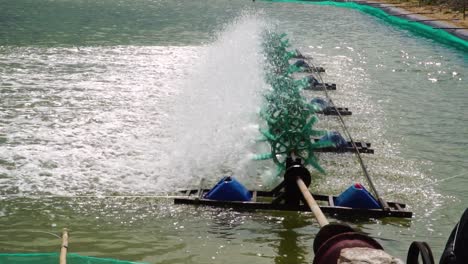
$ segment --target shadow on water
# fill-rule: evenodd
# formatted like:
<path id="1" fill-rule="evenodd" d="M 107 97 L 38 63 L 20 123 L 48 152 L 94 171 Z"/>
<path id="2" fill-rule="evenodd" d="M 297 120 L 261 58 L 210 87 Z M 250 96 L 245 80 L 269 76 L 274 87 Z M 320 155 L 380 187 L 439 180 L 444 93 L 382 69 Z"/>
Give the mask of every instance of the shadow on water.
<path id="1" fill-rule="evenodd" d="M 358 229 L 360 229 L 367 225 L 372 224 L 387 225 L 392 226 L 396 226 L 408 228 L 412 226 L 412 219 L 410 218 L 385 217 L 385 218 L 378 219 L 370 218 L 364 215 L 359 217 L 360 216 L 336 216 L 336 215 L 332 217 L 340 222 L 351 224 L 356 226 L 353 226 Z"/>
<path id="2" fill-rule="evenodd" d="M 306 258 L 305 258 L 312 249 L 312 244 L 308 245 L 301 244 L 300 237 L 302 236 L 294 229 L 302 228 L 311 224 L 303 218 L 297 217 L 297 215 L 287 215 L 282 222 L 283 228 L 278 231 L 277 234 L 280 239 L 280 241 L 277 247 L 277 256 L 274 258 L 275 264 L 288 264 L 303 263 L 307 263 Z"/>

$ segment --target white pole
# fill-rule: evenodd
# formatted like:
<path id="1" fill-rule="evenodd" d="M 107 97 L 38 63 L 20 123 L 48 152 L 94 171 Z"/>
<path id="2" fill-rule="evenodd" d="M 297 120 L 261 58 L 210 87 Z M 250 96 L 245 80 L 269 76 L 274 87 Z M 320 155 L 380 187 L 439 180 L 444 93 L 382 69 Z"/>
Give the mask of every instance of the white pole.
<path id="1" fill-rule="evenodd" d="M 298 177 L 296 181 L 298 186 L 304 197 L 309 207 L 314 214 L 320 226 L 321 227 L 322 227 L 329 224 L 328 220 L 326 218 L 321 210 L 319 206 L 309 191 L 307 187 L 303 181 Z"/>

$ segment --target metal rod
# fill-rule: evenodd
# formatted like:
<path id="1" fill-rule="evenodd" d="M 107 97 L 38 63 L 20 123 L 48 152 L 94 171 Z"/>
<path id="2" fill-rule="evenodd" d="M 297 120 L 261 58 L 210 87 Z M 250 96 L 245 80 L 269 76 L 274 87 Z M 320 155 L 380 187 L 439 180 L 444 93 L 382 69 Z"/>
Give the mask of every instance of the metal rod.
<path id="1" fill-rule="evenodd" d="M 329 223 L 319 206 L 313 197 L 310 193 L 307 187 L 300 177 L 296 178 L 296 182 L 299 188 L 303 195 L 303 196 L 318 222 L 320 226 L 321 227 L 322 227 L 329 224 Z"/>
<path id="2" fill-rule="evenodd" d="M 60 264 L 66 264 L 66 258 L 68 247 L 68 231 L 65 227 L 62 232 L 62 240 L 60 256 Z"/>
<path id="3" fill-rule="evenodd" d="M 367 180 L 367 181 L 375 195 L 380 204 L 384 210 L 389 210 L 389 207 L 387 203 L 379 194 L 369 174 L 362 158 L 360 154 L 359 150 L 348 129 L 341 114 L 338 110 L 333 102 L 332 98 L 329 95 L 322 77 L 321 78 L 321 74 L 317 71 L 317 75 L 322 85 L 321 85 L 324 92 L 326 96 L 329 100 L 333 108 L 337 111 L 339 119 L 343 128 L 343 129 L 350 140 L 351 143 L 356 152 L 356 154 L 364 175 Z M 312 67 L 316 68 L 316 66 L 312 63 Z"/>
<path id="4" fill-rule="evenodd" d="M 201 199 L 203 195 L 203 189 L 202 187 L 205 180 L 205 178 L 202 178 L 200 181 L 198 190 L 197 191 L 197 197 Z"/>

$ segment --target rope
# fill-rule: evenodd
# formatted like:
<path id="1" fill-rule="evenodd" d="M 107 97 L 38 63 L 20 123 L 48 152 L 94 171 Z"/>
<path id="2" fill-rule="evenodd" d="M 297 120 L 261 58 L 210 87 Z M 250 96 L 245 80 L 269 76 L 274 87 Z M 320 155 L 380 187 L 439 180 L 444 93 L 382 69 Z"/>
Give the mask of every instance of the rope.
<path id="1" fill-rule="evenodd" d="M 434 182 L 420 186 L 415 186 L 411 189 L 415 189 L 418 190 L 427 187 L 432 186 L 439 183 L 456 178 L 463 176 L 464 176 L 468 175 L 468 171 L 467 173 L 462 173 L 457 175 L 451 176 L 438 180 L 436 179 Z M 396 193 L 400 193 L 398 191 L 394 191 L 394 192 L 385 193 L 385 195 L 391 195 Z"/>
<path id="2" fill-rule="evenodd" d="M 381 204 L 384 209 L 387 209 L 388 207 L 387 203 L 382 199 L 373 182 L 368 172 L 357 146 L 350 133 L 340 112 L 336 107 L 332 99 L 329 95 L 326 88 L 325 84 L 321 75 L 314 63 L 308 58 L 306 58 L 309 63 L 314 69 L 319 80 L 322 88 L 327 98 L 338 115 L 341 125 L 346 134 L 350 140 L 352 146 L 355 150 L 363 173 L 376 197 Z"/>
<path id="3" fill-rule="evenodd" d="M 61 237 L 58 235 L 50 232 L 44 231 L 29 231 L 31 232 L 38 233 L 42 233 L 49 234 L 60 239 Z"/>

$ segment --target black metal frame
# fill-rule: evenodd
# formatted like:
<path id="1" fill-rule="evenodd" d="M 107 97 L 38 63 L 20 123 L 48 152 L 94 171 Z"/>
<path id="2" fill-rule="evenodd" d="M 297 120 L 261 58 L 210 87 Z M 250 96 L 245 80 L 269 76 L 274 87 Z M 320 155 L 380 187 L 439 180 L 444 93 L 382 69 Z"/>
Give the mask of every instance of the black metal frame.
<path id="1" fill-rule="evenodd" d="M 231 208 L 238 210 L 265 210 L 288 211 L 293 211 L 310 212 L 309 207 L 302 202 L 298 205 L 284 204 L 284 182 L 271 191 L 250 191 L 253 197 L 252 201 L 245 202 L 235 201 L 224 201 L 212 200 L 203 198 L 209 189 L 198 189 L 180 191 L 186 195 L 186 197 L 175 198 L 173 203 L 178 204 L 203 205 L 208 206 Z M 345 207 L 336 206 L 334 202 L 337 196 L 316 194 L 312 194 L 315 200 L 321 201 L 320 207 L 323 213 L 339 217 L 379 218 L 387 217 L 408 218 L 412 218 L 412 212 L 405 210 L 406 205 L 402 203 L 388 202 L 389 210 L 379 209 L 365 209 Z M 271 202 L 262 202 L 256 201 L 260 198 L 271 199 Z"/>
<path id="2" fill-rule="evenodd" d="M 324 89 L 329 90 L 337 90 L 337 88 L 336 84 L 332 83 L 318 83 L 320 84 L 313 85 L 307 86 L 309 87 L 304 88 L 304 90 L 317 91 L 323 91 Z"/>
<path id="3" fill-rule="evenodd" d="M 343 116 L 348 115 L 352 115 L 352 113 L 348 108 L 342 107 L 328 107 L 323 110 L 316 113 L 319 113 L 317 114 L 332 115 L 338 115 L 338 113 Z"/>

